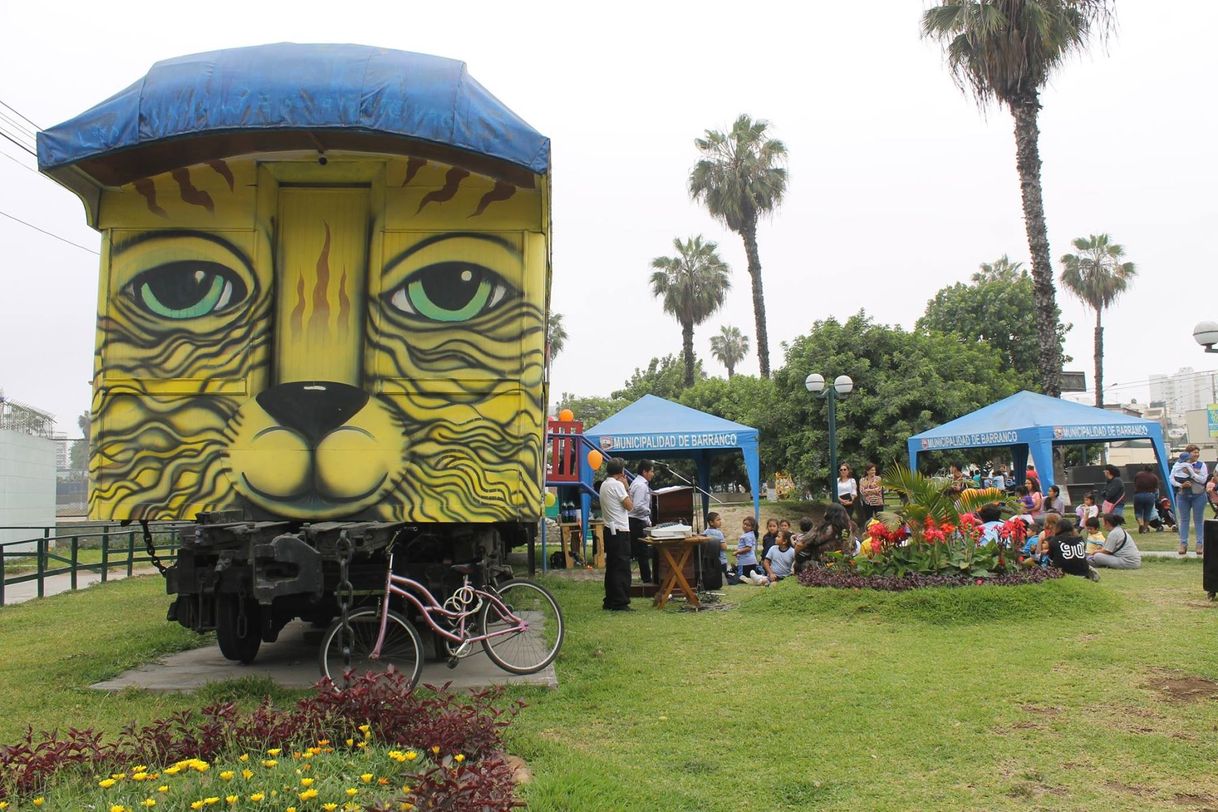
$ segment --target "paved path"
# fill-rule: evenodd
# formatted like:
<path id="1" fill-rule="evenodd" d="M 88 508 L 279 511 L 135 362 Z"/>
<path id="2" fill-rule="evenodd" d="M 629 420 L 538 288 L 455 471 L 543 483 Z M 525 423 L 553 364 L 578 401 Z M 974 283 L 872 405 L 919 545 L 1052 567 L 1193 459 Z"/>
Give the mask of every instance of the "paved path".
<path id="1" fill-rule="evenodd" d="M 96 689 L 113 691 L 132 687 L 156 691 L 189 691 L 211 682 L 251 677 L 266 677 L 285 688 L 309 688 L 321 678 L 317 656 L 323 631 L 297 620 L 285 627 L 276 643 L 263 643 L 255 662 L 245 666 L 225 659 L 215 644 L 168 656 L 92 686 Z M 500 669 L 489 660 L 479 646 L 478 653 L 461 660 L 455 669 L 450 670 L 444 662 L 425 662 L 419 684 L 441 685 L 450 681 L 453 689 L 462 690 L 504 684 L 520 684 L 556 688 L 558 683 L 553 664 L 537 674 L 513 675 Z"/>
<path id="2" fill-rule="evenodd" d="M 20 583 L 6 585 L 4 591 L 4 605 L 20 603 L 37 598 L 37 580 L 33 580 Z M 44 592 L 45 596 L 71 591 L 71 576 L 67 574 L 48 577 L 44 579 Z M 101 573 L 92 571 L 79 571 L 77 577 L 78 590 L 101 582 Z M 119 580 L 127 577 L 125 564 L 120 568 L 111 568 L 108 574 L 108 580 Z M 156 575 L 157 571 L 150 567 L 138 567 L 133 572 L 133 576 Z"/>

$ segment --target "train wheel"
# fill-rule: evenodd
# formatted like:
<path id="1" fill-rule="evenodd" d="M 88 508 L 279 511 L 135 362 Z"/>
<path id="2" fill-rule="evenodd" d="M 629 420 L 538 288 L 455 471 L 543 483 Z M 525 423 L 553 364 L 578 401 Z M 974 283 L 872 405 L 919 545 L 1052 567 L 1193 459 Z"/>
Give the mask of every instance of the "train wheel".
<path id="1" fill-rule="evenodd" d="M 230 594 L 221 594 L 217 596 L 216 615 L 216 625 L 217 639 L 221 653 L 228 659 L 246 664 L 253 663 L 261 644 L 260 621 L 260 606 L 255 602 L 245 601 L 245 620 L 241 623 L 241 597 Z"/>

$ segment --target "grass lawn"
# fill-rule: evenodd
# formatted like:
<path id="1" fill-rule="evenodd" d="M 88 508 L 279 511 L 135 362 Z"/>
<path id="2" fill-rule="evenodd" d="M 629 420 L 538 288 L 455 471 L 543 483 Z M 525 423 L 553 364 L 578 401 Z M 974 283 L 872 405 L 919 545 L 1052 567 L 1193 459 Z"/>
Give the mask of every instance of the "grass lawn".
<path id="1" fill-rule="evenodd" d="M 789 579 L 770 589 L 742 586 L 727 589 L 728 609 L 698 613 L 653 610 L 641 600 L 632 613 L 602 613 L 600 583 L 549 576 L 566 614 L 569 634 L 558 664 L 558 690 L 513 689 L 530 704 L 506 732 L 510 749 L 527 760 L 535 778 L 520 791 L 532 810 L 1009 809 L 1198 809 L 1218 807 L 1218 647 L 1218 610 L 1201 592 L 1199 562 L 1164 560 L 1134 572 L 1105 571 L 1099 585 L 1074 578 L 1031 587 L 984 587 L 896 594 L 806 589 Z M 145 720 L 226 697 L 252 698 L 268 687 L 256 681 L 221 684 L 196 697 L 139 692 L 97 693 L 86 686 L 163 653 L 195 645 L 201 638 L 163 620 L 167 601 L 160 578 L 146 576 L 0 609 L 0 744 L 15 740 L 29 723 L 37 728 L 93 726 L 112 733 L 130 719 Z"/>
<path id="2" fill-rule="evenodd" d="M 559 661 L 560 689 L 526 694 L 530 705 L 508 732 L 510 747 L 529 762 L 537 779 L 523 790 L 531 810 L 952 809 L 1198 809 L 1217 806 L 1218 652 L 1211 642 L 1218 627 L 1218 609 L 1201 593 L 1198 562 L 1152 561 L 1141 572 L 1104 572 L 1100 585 L 1072 578 L 1035 587 L 987 587 L 900 594 L 811 590 L 788 580 L 768 590 L 746 586 L 728 588 L 734 609 L 699 613 L 658 612 L 639 602 L 634 613 L 602 613 L 598 583 L 550 580 L 568 615 L 570 633 Z"/>

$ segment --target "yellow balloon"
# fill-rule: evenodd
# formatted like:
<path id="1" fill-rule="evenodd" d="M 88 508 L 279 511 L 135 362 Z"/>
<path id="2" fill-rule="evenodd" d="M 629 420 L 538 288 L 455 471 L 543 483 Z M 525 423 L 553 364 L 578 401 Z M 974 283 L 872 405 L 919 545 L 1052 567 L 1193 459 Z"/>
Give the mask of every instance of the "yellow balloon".
<path id="1" fill-rule="evenodd" d="M 603 461 L 603 456 L 601 452 L 595 449 L 591 449 L 587 455 L 587 460 L 590 467 L 594 470 L 598 470 Z"/>
<path id="2" fill-rule="evenodd" d="M 557 500 L 555 493 L 551 492 L 546 492 L 545 497 L 545 507 L 552 507 L 556 504 Z"/>
<path id="3" fill-rule="evenodd" d="M 572 410 L 564 408 L 558 414 L 558 418 L 560 421 L 567 422 L 574 420 L 574 414 Z"/>

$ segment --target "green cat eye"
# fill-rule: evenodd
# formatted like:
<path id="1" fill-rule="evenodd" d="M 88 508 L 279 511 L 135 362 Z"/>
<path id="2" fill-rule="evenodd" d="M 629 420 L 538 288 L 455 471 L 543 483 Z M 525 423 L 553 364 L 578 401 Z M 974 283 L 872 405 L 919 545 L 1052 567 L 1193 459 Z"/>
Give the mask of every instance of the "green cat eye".
<path id="1" fill-rule="evenodd" d="M 161 318 L 179 320 L 199 318 L 223 310 L 245 298 L 245 286 L 229 269 L 217 263 L 201 261 L 180 261 L 162 265 L 142 273 L 132 281 L 129 290 L 138 305 L 151 314 Z"/>
<path id="2" fill-rule="evenodd" d="M 438 322 L 467 322 L 493 309 L 505 300 L 512 289 L 498 274 L 482 266 L 465 262 L 445 262 L 434 264 L 415 272 L 400 285 L 387 293 L 385 297 L 393 307 L 403 313 Z"/>

